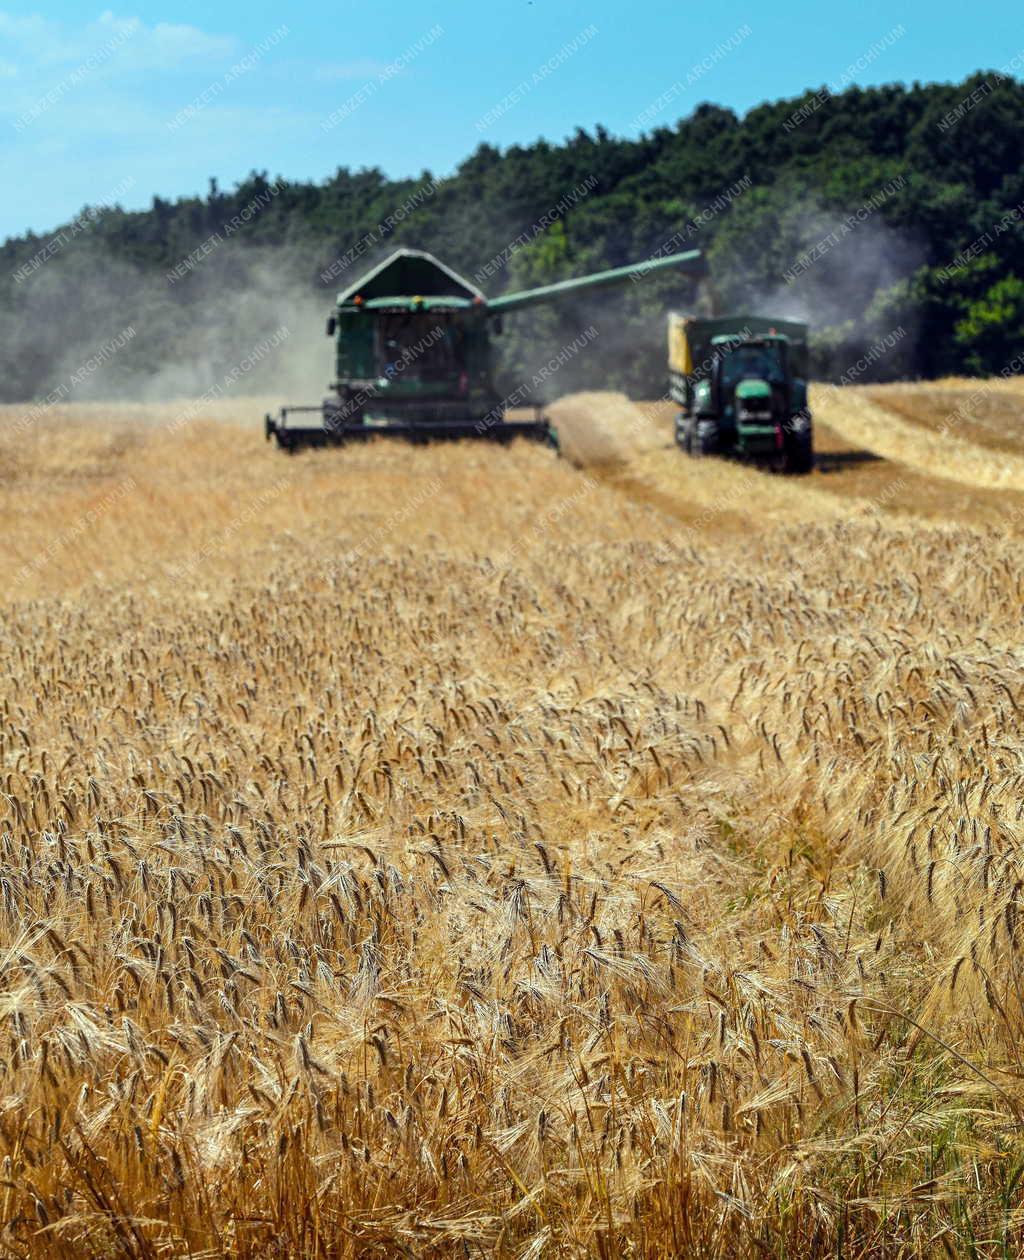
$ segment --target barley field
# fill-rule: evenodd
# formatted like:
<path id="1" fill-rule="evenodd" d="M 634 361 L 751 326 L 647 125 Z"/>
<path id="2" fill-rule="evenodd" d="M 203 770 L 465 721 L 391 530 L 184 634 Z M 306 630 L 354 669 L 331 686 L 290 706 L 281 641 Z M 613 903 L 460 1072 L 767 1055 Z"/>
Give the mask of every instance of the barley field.
<path id="1" fill-rule="evenodd" d="M 818 392 L 820 469 L 792 480 L 718 461 L 689 461 L 671 446 L 668 407 L 584 394 L 554 405 L 565 457 L 533 445 L 376 446 L 284 457 L 261 440 L 262 399 L 191 408 L 100 405 L 55 408 L 25 426 L 18 408 L 0 409 L 0 526 L 4 534 L 0 692 L 0 1256 L 5 1258 L 570 1257 L 1018 1256 L 1024 1246 L 1024 894 L 1023 391 L 956 381 Z"/>

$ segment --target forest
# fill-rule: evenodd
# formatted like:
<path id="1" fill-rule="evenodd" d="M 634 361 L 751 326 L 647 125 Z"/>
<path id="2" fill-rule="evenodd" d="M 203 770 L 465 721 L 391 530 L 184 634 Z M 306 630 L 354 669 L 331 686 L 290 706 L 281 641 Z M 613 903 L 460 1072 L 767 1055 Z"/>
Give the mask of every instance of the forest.
<path id="1" fill-rule="evenodd" d="M 483 143 L 451 174 L 392 179 L 380 169 L 339 169 L 322 183 L 291 182 L 257 170 L 229 192 L 212 177 L 206 196 L 154 201 L 143 211 L 95 205 L 53 232 L 10 239 L 0 246 L 0 400 L 201 394 L 274 333 L 292 354 L 316 336 L 314 364 L 324 359 L 322 322 L 336 293 L 397 246 L 428 249 L 492 295 L 678 250 L 701 248 L 708 258 L 708 279 L 700 284 L 670 275 L 509 319 L 500 342 L 499 373 L 509 389 L 536 363 L 589 327 L 602 337 L 602 354 L 582 356 L 559 375 L 558 392 L 600 385 L 651 398 L 664 391 L 664 314 L 668 308 L 773 314 L 810 321 L 814 378 L 857 381 L 995 374 L 1014 370 L 1024 333 L 1024 168 L 1024 84 L 993 70 L 956 84 L 896 85 L 831 93 L 826 87 L 757 107 L 742 115 L 706 102 L 678 123 L 626 140 L 598 126 L 555 143 L 544 140 L 503 150 Z M 237 389 L 306 386 L 307 401 L 328 383 L 307 370 L 287 380 L 269 355 L 263 377 L 236 373 Z"/>

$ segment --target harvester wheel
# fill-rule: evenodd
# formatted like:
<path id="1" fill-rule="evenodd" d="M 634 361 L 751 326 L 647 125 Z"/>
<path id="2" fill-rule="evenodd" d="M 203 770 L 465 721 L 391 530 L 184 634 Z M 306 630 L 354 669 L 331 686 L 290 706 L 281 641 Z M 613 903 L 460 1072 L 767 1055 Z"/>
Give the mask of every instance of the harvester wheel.
<path id="1" fill-rule="evenodd" d="M 689 455 L 692 443 L 691 427 L 691 422 L 685 413 L 679 413 L 676 418 L 675 423 L 675 443 Z"/>

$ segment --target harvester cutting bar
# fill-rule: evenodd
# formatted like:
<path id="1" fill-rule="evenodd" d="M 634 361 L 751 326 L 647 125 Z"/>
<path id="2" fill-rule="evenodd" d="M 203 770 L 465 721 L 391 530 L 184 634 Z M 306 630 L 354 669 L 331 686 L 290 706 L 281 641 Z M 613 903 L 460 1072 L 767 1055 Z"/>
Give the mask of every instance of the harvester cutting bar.
<path id="1" fill-rule="evenodd" d="M 441 419 L 390 418 L 377 420 L 368 419 L 355 423 L 332 423 L 332 414 L 317 406 L 284 407 L 276 419 L 269 415 L 265 416 L 265 435 L 268 441 L 273 437 L 280 448 L 290 453 L 305 447 L 324 447 L 383 438 L 397 438 L 408 442 L 419 443 L 464 439 L 475 439 L 506 443 L 518 438 L 544 443 L 557 449 L 557 437 L 553 428 L 543 416 L 538 404 L 533 421 L 487 417 L 483 418 Z M 291 422 L 289 415 L 317 415 L 319 422 Z"/>

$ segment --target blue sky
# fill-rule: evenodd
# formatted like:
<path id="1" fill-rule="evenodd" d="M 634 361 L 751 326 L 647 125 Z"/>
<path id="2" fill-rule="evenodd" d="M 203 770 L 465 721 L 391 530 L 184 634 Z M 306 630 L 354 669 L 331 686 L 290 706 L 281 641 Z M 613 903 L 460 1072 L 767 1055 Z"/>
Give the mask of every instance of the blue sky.
<path id="1" fill-rule="evenodd" d="M 398 0 L 376 3 L 224 0 L 218 5 L 121 0 L 125 6 L 107 10 L 81 0 L 54 0 L 45 7 L 0 1 L 0 163 L 6 175 L 0 207 L 0 238 L 32 229 L 41 233 L 71 219 L 84 205 L 118 201 L 129 208 L 204 190 L 211 175 L 227 188 L 255 167 L 291 178 L 323 179 L 338 166 L 380 165 L 389 175 L 447 174 L 483 140 L 502 146 L 543 136 L 558 141 L 580 125 L 626 135 L 678 120 L 705 99 L 741 110 L 812 86 L 959 79 L 976 69 L 1024 65 L 1024 29 L 1018 4 L 995 0 L 971 23 L 962 6 L 915 0 L 834 5 L 788 0 L 783 4 L 686 4 L 673 0 L 450 0 L 434 5 Z"/>

